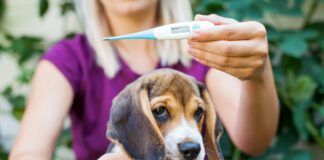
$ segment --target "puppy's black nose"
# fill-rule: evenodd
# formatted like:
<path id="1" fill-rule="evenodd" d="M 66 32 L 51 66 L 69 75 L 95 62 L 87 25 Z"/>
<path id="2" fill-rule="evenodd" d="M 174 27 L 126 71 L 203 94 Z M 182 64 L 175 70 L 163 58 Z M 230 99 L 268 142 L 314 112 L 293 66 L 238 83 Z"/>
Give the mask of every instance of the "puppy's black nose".
<path id="1" fill-rule="evenodd" d="M 186 160 L 191 160 L 195 159 L 199 155 L 201 148 L 199 143 L 189 142 L 183 142 L 185 143 L 180 143 L 178 146 L 178 148 L 180 152 Z"/>

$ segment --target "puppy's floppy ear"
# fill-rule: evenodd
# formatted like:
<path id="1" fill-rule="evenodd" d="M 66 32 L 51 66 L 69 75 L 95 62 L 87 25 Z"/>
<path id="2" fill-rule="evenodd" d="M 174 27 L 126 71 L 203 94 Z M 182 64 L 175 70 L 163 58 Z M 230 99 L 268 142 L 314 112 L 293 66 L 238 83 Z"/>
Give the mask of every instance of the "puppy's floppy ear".
<path id="1" fill-rule="evenodd" d="M 205 116 L 204 121 L 205 127 L 204 142 L 206 150 L 207 155 L 210 160 L 223 160 L 223 156 L 220 147 L 219 143 L 221 136 L 223 132 L 223 128 L 220 120 L 216 113 L 215 108 L 208 92 L 206 88 L 202 83 L 198 82 L 197 82 L 200 93 L 206 105 L 205 112 Z"/>
<path id="2" fill-rule="evenodd" d="M 132 159 L 155 160 L 159 160 L 164 158 L 165 152 L 163 138 L 162 134 L 159 130 L 158 126 L 155 121 L 153 114 L 152 114 L 148 96 L 148 85 L 139 83 L 135 81 L 129 85 L 114 99 L 107 128 L 107 137 L 112 141 L 116 143 L 121 145 L 126 152 Z"/>

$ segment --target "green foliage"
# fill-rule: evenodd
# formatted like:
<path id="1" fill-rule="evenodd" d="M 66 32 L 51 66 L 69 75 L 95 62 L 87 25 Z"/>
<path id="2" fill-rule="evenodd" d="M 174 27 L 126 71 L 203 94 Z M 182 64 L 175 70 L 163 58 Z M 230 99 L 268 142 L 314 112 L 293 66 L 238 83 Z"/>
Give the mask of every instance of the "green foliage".
<path id="1" fill-rule="evenodd" d="M 39 0 L 39 15 L 42 17 L 45 15 L 49 8 L 49 1 L 47 0 Z"/>
<path id="2" fill-rule="evenodd" d="M 6 37 L 10 44 L 9 46 L 5 47 L 3 47 L 3 51 L 6 53 L 11 54 L 16 57 L 17 57 L 18 61 L 19 64 L 22 65 L 29 60 L 35 56 L 42 54 L 44 51 L 44 47 L 42 44 L 43 40 L 42 39 L 38 37 L 26 36 L 18 37 L 14 37 L 11 35 L 7 35 Z"/>
<path id="3" fill-rule="evenodd" d="M 6 153 L 2 147 L 1 145 L 0 147 L 0 160 L 5 160 L 9 158 L 9 156 L 7 152 Z M 1 139 L 0 138 L 0 140 L 1 140 Z"/>
<path id="4" fill-rule="evenodd" d="M 27 67 L 26 64 L 35 58 L 39 58 L 42 53 L 43 53 L 47 47 L 44 42 L 47 42 L 41 37 L 31 36 L 27 34 L 20 36 L 16 36 L 5 29 L 0 23 L 0 59 L 3 54 L 10 55 L 16 59 L 18 63 L 20 71 L 20 74 L 16 77 L 16 81 L 10 84 L 2 90 L 0 90 L 0 96 L 4 98 L 11 104 L 12 108 L 11 113 L 16 119 L 20 121 L 25 110 L 27 99 L 26 95 L 18 93 L 14 90 L 24 85 L 28 85 L 34 72 L 34 68 Z M 58 141 L 57 146 L 63 145 L 68 146 L 70 149 L 72 146 L 71 134 L 69 129 L 64 129 Z M 67 13 L 74 11 L 72 0 L 61 0 L 61 9 L 60 7 L 62 18 Z M 39 0 L 39 4 L 38 9 L 39 17 L 44 17 L 48 11 L 50 7 L 49 0 Z M 0 22 L 5 15 L 6 7 L 6 0 L 0 0 Z M 3 148 L 0 143 L 0 160 L 4 159 L 8 159 L 8 154 Z M 64 37 L 69 37 L 73 36 L 73 33 L 69 33 Z M 0 142 L 2 138 L 0 134 Z"/>
<path id="5" fill-rule="evenodd" d="M 311 154 L 308 152 L 301 150 L 293 150 L 295 151 L 290 151 L 284 156 L 283 160 L 311 160 Z"/>
<path id="6" fill-rule="evenodd" d="M 288 37 L 284 38 L 282 42 L 279 46 L 280 49 L 285 53 L 290 56 L 297 58 L 301 57 L 308 49 L 307 46 L 308 48 L 307 42 L 303 41 L 305 40 L 300 37 L 296 36 L 290 36 L 292 37 Z"/>
<path id="7" fill-rule="evenodd" d="M 66 1 L 62 3 L 61 6 L 61 15 L 64 15 L 69 12 L 73 12 L 75 10 L 74 5 L 72 1 Z"/>
<path id="8" fill-rule="evenodd" d="M 13 107 L 13 111 L 12 112 L 15 117 L 20 120 L 21 120 L 22 116 L 26 103 L 26 97 L 20 94 L 14 94 L 11 86 L 9 86 L 1 93 L 3 97 L 5 97 L 12 106 Z"/>
<path id="9" fill-rule="evenodd" d="M 6 8 L 4 0 L 0 0 L 0 23 L 4 15 Z"/>

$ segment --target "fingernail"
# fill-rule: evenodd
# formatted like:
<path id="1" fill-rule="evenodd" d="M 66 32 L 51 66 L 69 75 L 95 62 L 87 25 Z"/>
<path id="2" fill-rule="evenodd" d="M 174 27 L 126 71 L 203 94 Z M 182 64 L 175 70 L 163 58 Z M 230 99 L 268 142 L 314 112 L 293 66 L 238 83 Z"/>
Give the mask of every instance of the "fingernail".
<path id="1" fill-rule="evenodd" d="M 199 36 L 199 34 L 195 32 L 192 32 L 190 36 L 190 40 L 198 40 Z"/>

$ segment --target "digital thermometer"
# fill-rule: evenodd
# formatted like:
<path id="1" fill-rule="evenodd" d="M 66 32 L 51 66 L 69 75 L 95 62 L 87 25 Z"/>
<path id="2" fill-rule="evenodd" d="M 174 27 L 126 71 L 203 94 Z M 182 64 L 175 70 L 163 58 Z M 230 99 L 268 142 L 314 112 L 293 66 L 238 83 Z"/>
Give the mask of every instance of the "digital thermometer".
<path id="1" fill-rule="evenodd" d="M 208 28 L 212 27 L 215 25 L 213 23 L 206 21 L 191 21 L 193 22 L 188 22 L 176 23 L 165 25 L 157 27 L 147 30 L 139 32 L 124 35 L 104 38 L 104 40 L 112 40 L 131 39 L 143 39 L 162 40 L 181 39 L 185 39 L 189 38 L 190 34 L 193 30 Z"/>

